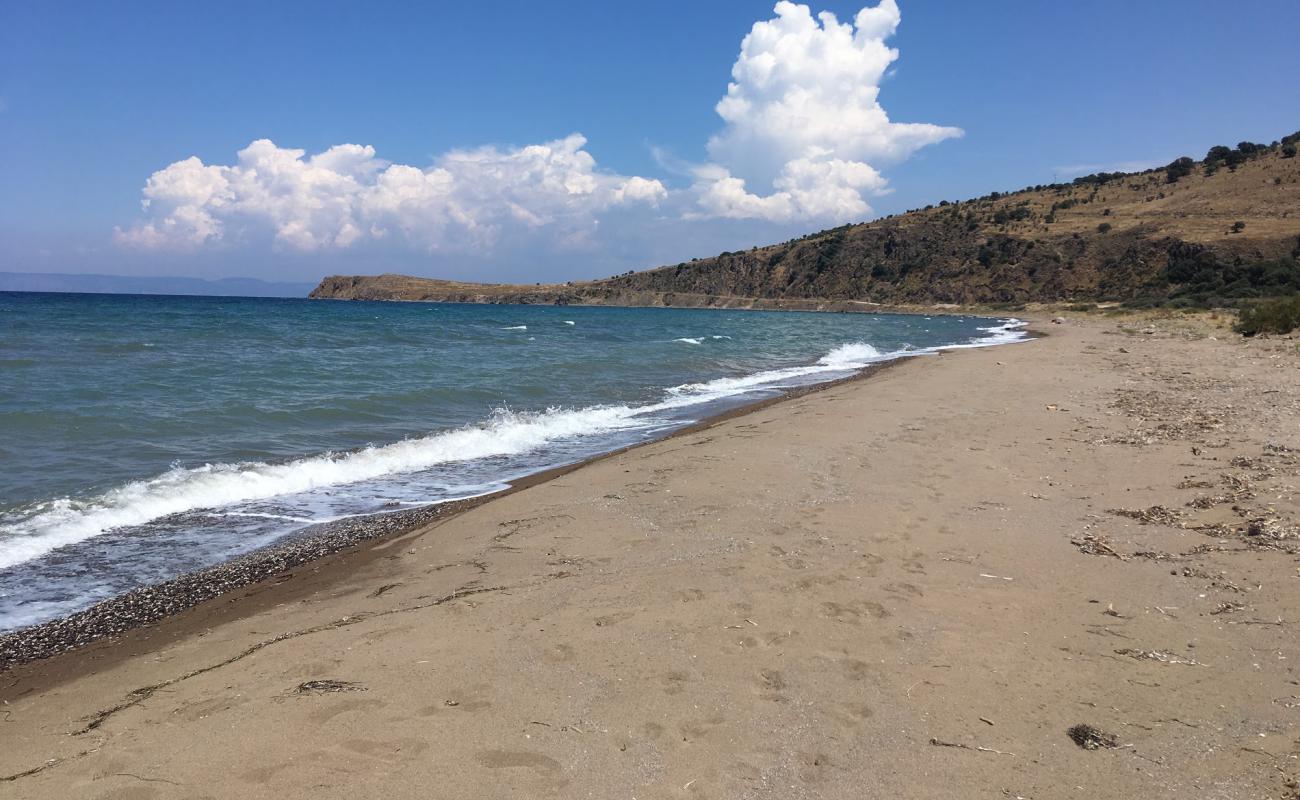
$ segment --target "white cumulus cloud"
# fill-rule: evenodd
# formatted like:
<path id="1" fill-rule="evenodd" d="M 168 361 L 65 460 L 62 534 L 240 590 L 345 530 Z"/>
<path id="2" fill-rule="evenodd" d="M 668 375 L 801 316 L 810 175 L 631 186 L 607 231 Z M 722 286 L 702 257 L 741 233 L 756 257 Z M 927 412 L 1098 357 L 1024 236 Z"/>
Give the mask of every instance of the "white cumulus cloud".
<path id="1" fill-rule="evenodd" d="M 814 15 L 808 6 L 780 0 L 771 19 L 756 22 L 742 43 L 725 96 L 715 106 L 725 126 L 707 142 L 709 162 L 685 167 L 690 186 L 671 192 L 658 179 L 618 174 L 599 168 L 580 134 L 519 148 L 491 146 L 446 152 L 425 167 L 388 162 L 366 145 L 341 144 L 312 155 L 261 138 L 238 152 L 232 164 L 207 164 L 193 156 L 153 173 L 143 189 L 143 217 L 130 227 L 115 230 L 118 243 L 148 249 L 191 249 L 218 243 L 244 243 L 268 236 L 279 249 L 304 252 L 346 248 L 367 240 L 398 240 L 426 250 L 483 251 L 503 242 L 515 247 L 539 245 L 562 249 L 595 244 L 602 219 L 618 214 L 617 224 L 671 217 L 680 225 L 700 225 L 711 219 L 838 223 L 868 218 L 872 212 L 866 198 L 886 193 L 889 185 L 876 167 L 905 159 L 921 147 L 963 134 L 959 128 L 891 121 L 879 101 L 880 83 L 900 53 L 886 44 L 901 22 L 896 0 L 883 0 L 842 23 L 829 11 Z"/>
<path id="2" fill-rule="evenodd" d="M 278 245 L 300 251 L 345 247 L 365 238 L 380 239 L 398 232 L 417 245 L 431 249 L 491 246 L 504 229 L 548 229 L 560 243 L 582 243 L 595 231 L 602 213 L 624 205 L 656 206 L 668 193 L 660 181 L 599 171 L 582 136 L 575 134 L 559 140 L 513 149 L 490 147 L 447 152 L 426 169 L 379 160 L 373 147 L 345 143 L 308 157 L 302 149 L 283 148 L 268 140 L 257 140 L 239 152 L 233 165 L 206 165 L 193 156 L 154 173 L 145 184 L 143 206 L 148 218 L 115 233 L 119 242 L 148 248 L 193 247 L 226 239 L 232 229 L 269 228 Z"/>
<path id="3" fill-rule="evenodd" d="M 879 84 L 899 53 L 884 43 L 898 28 L 902 16 L 895 0 L 882 0 L 877 6 L 860 9 L 852 23 L 841 23 L 830 11 L 813 16 L 809 7 L 782 0 L 775 5 L 775 19 L 757 22 L 743 41 L 727 92 L 715 108 L 727 125 L 707 143 L 714 166 L 699 170 L 697 188 L 704 211 L 721 216 L 755 216 L 775 220 L 806 219 L 858 220 L 871 211 L 862 195 L 883 193 L 886 183 L 872 164 L 901 161 L 923 146 L 962 135 L 961 129 L 930 124 L 892 122 L 879 102 Z M 745 185 L 774 190 L 765 197 L 752 193 Z"/>

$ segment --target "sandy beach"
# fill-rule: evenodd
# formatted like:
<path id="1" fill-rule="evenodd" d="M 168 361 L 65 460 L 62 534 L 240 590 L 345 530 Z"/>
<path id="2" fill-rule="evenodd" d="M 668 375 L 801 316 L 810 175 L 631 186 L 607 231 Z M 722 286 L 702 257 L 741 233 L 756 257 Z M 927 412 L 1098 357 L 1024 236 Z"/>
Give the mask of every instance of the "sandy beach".
<path id="1" fill-rule="evenodd" d="M 1296 624 L 1300 619 L 1300 353 L 1294 339 L 1243 340 L 1200 319 L 1141 320 L 1094 316 L 1034 325 L 1044 336 L 1027 343 L 918 358 L 593 462 L 405 533 L 324 558 L 117 638 L 0 673 L 0 796 L 27 798 L 1045 798 L 1295 798 L 1300 777 L 1300 685 Z"/>

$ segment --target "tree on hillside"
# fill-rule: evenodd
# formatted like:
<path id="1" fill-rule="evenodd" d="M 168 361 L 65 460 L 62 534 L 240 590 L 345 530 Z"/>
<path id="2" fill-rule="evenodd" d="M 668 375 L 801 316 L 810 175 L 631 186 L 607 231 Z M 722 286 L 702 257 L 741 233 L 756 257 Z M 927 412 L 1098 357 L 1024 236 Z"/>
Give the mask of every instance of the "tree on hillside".
<path id="1" fill-rule="evenodd" d="M 1221 145 L 1217 145 L 1210 148 L 1204 160 L 1208 163 L 1218 161 L 1224 161 L 1229 157 L 1232 151 L 1231 148 Z"/>
<path id="2" fill-rule="evenodd" d="M 1189 157 L 1184 156 L 1177 159 L 1165 167 L 1167 183 L 1175 183 L 1180 179 L 1189 175 L 1195 162 Z"/>

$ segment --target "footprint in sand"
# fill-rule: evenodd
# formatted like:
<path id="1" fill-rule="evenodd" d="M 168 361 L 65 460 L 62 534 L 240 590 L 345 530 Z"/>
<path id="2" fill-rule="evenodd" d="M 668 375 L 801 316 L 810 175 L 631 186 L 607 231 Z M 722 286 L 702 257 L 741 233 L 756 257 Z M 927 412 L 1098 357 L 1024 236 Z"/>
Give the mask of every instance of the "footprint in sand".
<path id="1" fill-rule="evenodd" d="M 665 674 L 663 678 L 664 684 L 664 693 L 670 695 L 675 695 L 680 694 L 684 691 L 685 685 L 689 680 L 688 674 L 680 671 L 672 671 Z"/>
<path id="2" fill-rule="evenodd" d="M 781 703 L 790 702 L 787 697 L 780 693 L 789 687 L 783 675 L 779 670 L 766 669 L 759 672 L 753 683 L 755 689 L 759 694 L 760 699 Z"/>
<path id="3" fill-rule="evenodd" d="M 904 594 L 916 597 L 923 596 L 923 591 L 915 585 L 905 582 L 894 582 L 884 586 L 885 591 L 895 594 Z"/>
<path id="4" fill-rule="evenodd" d="M 476 760 L 483 766 L 490 769 L 513 769 L 518 768 L 529 769 L 546 775 L 558 775 L 562 770 L 560 763 L 554 759 L 539 753 L 524 751 L 490 750 L 476 753 Z"/>
<path id="5" fill-rule="evenodd" d="M 634 615 L 633 612 L 618 612 L 601 616 L 594 619 L 594 624 L 598 627 L 606 627 L 615 625 L 630 618 Z"/>
<path id="6" fill-rule="evenodd" d="M 308 715 L 308 719 L 317 726 L 323 725 L 341 715 L 356 711 L 366 711 L 375 710 L 385 707 L 388 703 L 375 699 L 332 700 L 326 707 L 312 712 Z"/>
<path id="7" fill-rule="evenodd" d="M 890 616 L 890 612 L 880 603 L 872 601 L 860 601 L 853 603 L 845 604 L 828 601 L 821 604 L 822 615 L 836 621 L 859 626 L 863 617 L 868 616 L 874 619 L 881 619 Z"/>
<path id="8" fill-rule="evenodd" d="M 705 738 L 713 729 L 725 724 L 725 718 L 718 713 L 702 720 L 687 720 L 678 724 L 678 728 L 682 741 L 689 742 L 696 741 Z"/>
<path id="9" fill-rule="evenodd" d="M 454 699 L 450 697 L 441 703 L 425 707 L 416 712 L 419 716 L 426 717 L 433 716 L 444 712 L 471 713 L 484 710 L 491 707 L 492 703 L 486 700 Z"/>
<path id="10" fill-rule="evenodd" d="M 850 658 L 841 660 L 839 663 L 845 678 L 854 681 L 860 681 L 866 678 L 870 673 L 871 665 L 864 661 Z"/>
<path id="11" fill-rule="evenodd" d="M 543 652 L 543 658 L 547 661 L 553 663 L 563 663 L 572 661 L 575 657 L 575 652 L 573 647 L 567 644 L 561 644 L 550 645 Z"/>
<path id="12" fill-rule="evenodd" d="M 823 781 L 830 777 L 829 773 L 832 766 L 831 758 L 823 753 L 800 753 L 798 759 L 799 767 L 799 775 L 804 783 L 813 783 Z"/>

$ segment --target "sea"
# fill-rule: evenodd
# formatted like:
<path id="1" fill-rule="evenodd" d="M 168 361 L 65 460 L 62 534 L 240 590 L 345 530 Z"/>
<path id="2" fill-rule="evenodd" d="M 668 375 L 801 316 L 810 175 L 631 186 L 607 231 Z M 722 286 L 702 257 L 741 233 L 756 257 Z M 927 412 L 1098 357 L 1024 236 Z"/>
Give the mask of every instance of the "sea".
<path id="1" fill-rule="evenodd" d="M 326 522 L 484 495 L 524 476 L 660 437 L 710 416 L 802 386 L 847 377 L 872 364 L 954 348 L 1007 344 L 1024 338 L 1020 321 L 969 316 L 326 301 L 287 299 L 0 292 L 0 633 L 47 621 L 111 597 L 299 536 Z"/>

